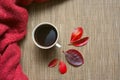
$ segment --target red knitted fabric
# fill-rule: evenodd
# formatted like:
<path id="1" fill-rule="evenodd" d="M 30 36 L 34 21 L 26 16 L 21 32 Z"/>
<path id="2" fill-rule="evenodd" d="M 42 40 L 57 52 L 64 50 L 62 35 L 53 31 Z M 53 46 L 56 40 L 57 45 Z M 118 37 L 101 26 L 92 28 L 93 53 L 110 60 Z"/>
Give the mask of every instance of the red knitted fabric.
<path id="1" fill-rule="evenodd" d="M 28 79 L 24 74 L 22 71 L 22 69 L 20 63 L 21 52 L 19 46 L 18 47 L 17 42 L 24 38 L 24 37 L 26 33 L 26 29 L 28 18 L 28 13 L 26 9 L 20 6 L 21 5 L 28 5 L 34 1 L 32 0 L 0 0 L 0 80 L 28 80 Z M 38 2 L 43 2 L 48 0 L 34 0 Z"/>

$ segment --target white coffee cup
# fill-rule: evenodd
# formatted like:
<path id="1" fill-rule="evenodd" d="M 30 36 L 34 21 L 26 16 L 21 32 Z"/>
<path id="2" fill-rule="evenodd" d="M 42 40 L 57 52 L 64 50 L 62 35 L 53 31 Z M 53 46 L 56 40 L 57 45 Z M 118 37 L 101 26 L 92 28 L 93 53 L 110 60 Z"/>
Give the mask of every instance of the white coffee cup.
<path id="1" fill-rule="evenodd" d="M 33 29 L 32 33 L 32 37 L 33 41 L 37 47 L 41 48 L 42 49 L 49 49 L 56 45 L 56 46 L 60 48 L 62 46 L 56 42 L 58 42 L 59 34 L 58 30 L 55 25 L 51 24 L 53 23 L 45 22 L 43 22 L 39 24 Z M 57 34 L 56 33 L 56 38 L 54 42 L 50 45 L 48 46 L 44 46 L 38 43 L 38 39 L 37 41 L 35 35 L 36 32 L 39 33 L 37 32 L 40 27 L 46 27 L 43 25 L 47 25 L 53 27 Z"/>

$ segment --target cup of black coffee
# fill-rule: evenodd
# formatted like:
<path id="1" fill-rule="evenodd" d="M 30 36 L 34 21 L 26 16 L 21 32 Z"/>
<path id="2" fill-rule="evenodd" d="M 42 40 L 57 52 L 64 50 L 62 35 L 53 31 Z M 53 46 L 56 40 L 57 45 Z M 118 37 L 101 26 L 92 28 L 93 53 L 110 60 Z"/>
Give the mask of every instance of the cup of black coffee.
<path id="1" fill-rule="evenodd" d="M 57 43 L 59 36 L 58 29 L 55 27 L 56 26 L 48 22 L 44 22 L 39 24 L 33 29 L 32 35 L 33 43 L 34 41 L 35 45 L 42 49 L 47 49 L 51 48 L 56 45 L 58 47 L 62 47 Z"/>

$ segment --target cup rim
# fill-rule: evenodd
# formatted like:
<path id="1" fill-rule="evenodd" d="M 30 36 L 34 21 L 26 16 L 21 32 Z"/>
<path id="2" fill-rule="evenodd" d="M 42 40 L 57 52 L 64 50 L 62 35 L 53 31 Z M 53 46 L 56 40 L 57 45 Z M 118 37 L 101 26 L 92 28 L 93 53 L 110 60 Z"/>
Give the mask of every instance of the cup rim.
<path id="1" fill-rule="evenodd" d="M 42 49 L 49 49 L 56 45 L 59 37 L 59 33 L 57 27 L 53 24 L 49 22 L 43 22 L 41 23 L 40 23 L 34 27 L 33 31 L 32 32 L 32 39 L 36 46 Z M 47 46 L 42 46 L 37 43 L 34 36 L 36 29 L 42 25 L 43 25 L 46 24 L 50 25 L 54 27 L 57 33 L 57 38 L 55 42 L 51 45 L 46 47 Z"/>

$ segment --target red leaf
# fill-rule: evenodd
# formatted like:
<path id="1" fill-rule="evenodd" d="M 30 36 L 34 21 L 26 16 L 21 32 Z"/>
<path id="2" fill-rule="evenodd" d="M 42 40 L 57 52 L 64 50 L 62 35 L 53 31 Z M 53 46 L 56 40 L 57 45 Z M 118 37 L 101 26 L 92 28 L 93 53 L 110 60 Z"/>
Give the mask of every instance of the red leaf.
<path id="1" fill-rule="evenodd" d="M 56 66 L 58 61 L 58 58 L 57 60 L 56 58 L 52 60 L 48 65 L 48 67 L 50 67 L 51 68 Z"/>
<path id="2" fill-rule="evenodd" d="M 63 74 L 67 72 L 67 68 L 66 64 L 62 61 L 60 61 L 59 66 L 59 71 L 62 75 Z"/>
<path id="3" fill-rule="evenodd" d="M 72 45 L 77 46 L 75 47 L 80 47 L 86 45 L 88 43 L 89 37 L 85 37 L 77 41 L 72 43 Z"/>
<path id="4" fill-rule="evenodd" d="M 71 65 L 76 66 L 74 67 L 81 66 L 84 62 L 84 61 L 83 57 L 80 52 L 74 49 L 69 49 L 68 51 L 64 52 L 65 54 L 66 59 Z"/>
<path id="5" fill-rule="evenodd" d="M 71 36 L 71 40 L 70 41 L 71 43 L 76 41 L 80 39 L 83 33 L 83 28 L 81 27 L 76 28 L 72 33 Z"/>

